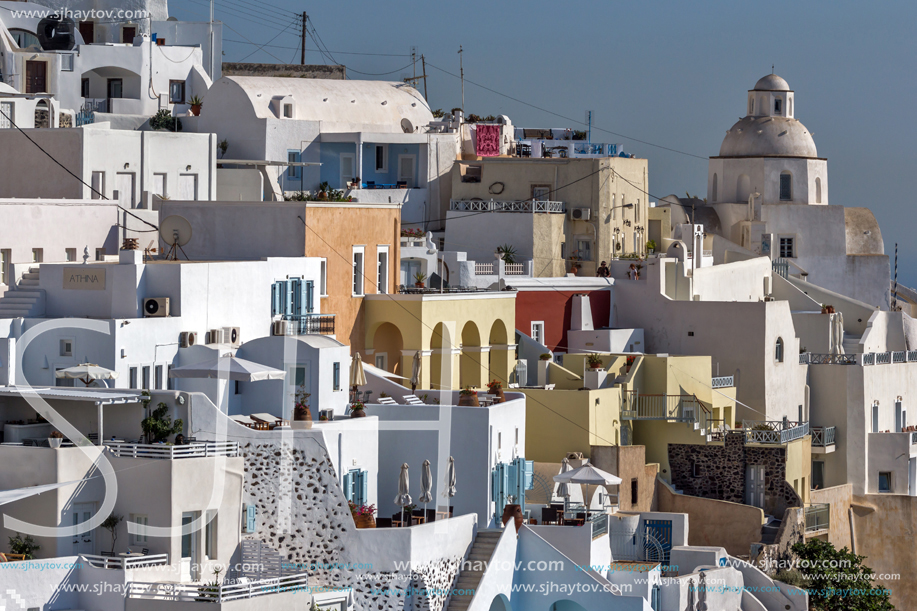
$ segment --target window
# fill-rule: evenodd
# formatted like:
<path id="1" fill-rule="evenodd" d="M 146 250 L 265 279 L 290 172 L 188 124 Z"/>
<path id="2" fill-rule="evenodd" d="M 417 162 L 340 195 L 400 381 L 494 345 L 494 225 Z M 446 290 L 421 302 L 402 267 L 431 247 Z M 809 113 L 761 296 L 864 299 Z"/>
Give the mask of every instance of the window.
<path id="1" fill-rule="evenodd" d="M 216 510 L 207 510 L 206 515 L 207 520 L 205 528 L 205 555 L 211 560 L 216 558 L 217 554 L 217 514 Z"/>
<path id="2" fill-rule="evenodd" d="M 634 211 L 635 215 L 635 222 L 639 223 L 640 221 L 640 200 L 638 197 Z"/>
<path id="3" fill-rule="evenodd" d="M 177 199 L 183 201 L 198 201 L 198 175 L 195 173 L 183 173 L 179 175 L 178 190 L 178 195 Z"/>
<path id="4" fill-rule="evenodd" d="M 780 114 L 782 111 L 782 99 L 780 98 L 775 98 L 774 102 L 774 108 L 775 114 Z"/>
<path id="5" fill-rule="evenodd" d="M 812 471 L 811 484 L 813 489 L 820 489 L 824 488 L 824 483 L 825 465 L 824 461 L 812 461 Z"/>
<path id="6" fill-rule="evenodd" d="M 780 258 L 795 258 L 795 239 L 792 237 L 779 237 L 779 254 Z"/>
<path id="7" fill-rule="evenodd" d="M 0 283 L 7 285 L 9 285 L 9 278 L 11 255 L 11 249 L 2 249 L 0 252 Z"/>
<path id="8" fill-rule="evenodd" d="M 754 98 L 750 98 L 749 100 L 748 109 L 748 114 L 753 116 L 754 112 Z"/>
<path id="9" fill-rule="evenodd" d="M 294 179 L 301 179 L 302 166 L 289 165 L 286 174 L 287 178 Z M 291 163 L 297 163 L 301 161 L 301 151 L 295 150 L 288 150 L 287 154 L 288 158 L 287 161 Z"/>
<path id="10" fill-rule="evenodd" d="M 531 198 L 535 201 L 548 201 L 550 197 L 552 189 L 550 184 L 533 184 L 531 187 Z"/>
<path id="11" fill-rule="evenodd" d="M 482 180 L 482 166 L 466 166 L 460 166 L 461 178 L 461 182 L 468 183 L 480 183 Z"/>
<path id="12" fill-rule="evenodd" d="M 364 295 L 364 247 L 353 247 L 353 296 L 360 296 Z"/>
<path id="13" fill-rule="evenodd" d="M 90 80 L 87 78 L 83 78 L 81 81 L 81 97 L 85 98 L 90 97 Z"/>
<path id="14" fill-rule="evenodd" d="M 382 370 L 387 370 L 387 353 L 376 353 L 374 356 L 375 367 Z"/>
<path id="15" fill-rule="evenodd" d="M 233 391 L 234 395 L 240 395 L 241 393 L 240 381 L 235 379 L 234 384 L 234 389 Z"/>
<path id="16" fill-rule="evenodd" d="M 388 172 L 388 149 L 386 145 L 375 145 L 375 171 L 383 173 Z"/>
<path id="17" fill-rule="evenodd" d="M 174 390 L 173 386 L 173 382 L 169 375 L 169 366 L 168 364 L 164 366 L 164 370 L 165 386 L 167 390 Z"/>
<path id="18" fill-rule="evenodd" d="M 293 119 L 293 104 L 287 103 L 283 105 L 283 114 L 284 118 L 288 118 Z"/>
<path id="19" fill-rule="evenodd" d="M 578 240 L 577 245 L 578 255 L 581 260 L 586 261 L 592 261 L 591 247 L 591 243 L 592 244 L 590 240 Z"/>
<path id="20" fill-rule="evenodd" d="M 376 292 L 380 294 L 384 294 L 388 292 L 389 266 L 389 246 L 379 246 L 377 252 L 377 275 Z"/>
<path id="21" fill-rule="evenodd" d="M 60 339 L 60 356 L 65 357 L 72 357 L 73 344 L 72 340 L 68 339 Z"/>
<path id="22" fill-rule="evenodd" d="M 634 477 L 631 481 L 631 505 L 635 507 L 638 503 L 638 479 Z"/>
<path id="23" fill-rule="evenodd" d="M 776 341 L 775 348 L 775 361 L 779 363 L 784 362 L 784 343 L 782 339 L 778 337 Z"/>
<path id="24" fill-rule="evenodd" d="M 76 248 L 65 248 L 65 260 L 68 262 L 76 262 Z"/>
<path id="25" fill-rule="evenodd" d="M 890 493 L 892 490 L 892 476 L 891 472 L 879 472 L 878 477 L 878 491 L 881 493 Z"/>
<path id="26" fill-rule="evenodd" d="M 340 156 L 340 188 L 346 190 L 348 183 L 352 182 L 355 175 L 355 156 L 351 153 L 342 153 Z"/>
<path id="27" fill-rule="evenodd" d="M 322 258 L 320 262 L 320 296 L 324 297 L 327 296 L 327 259 Z"/>
<path id="28" fill-rule="evenodd" d="M 149 525 L 149 519 L 147 515 L 130 514 L 130 521 L 139 527 L 140 532 L 132 533 L 130 535 L 130 545 L 142 545 L 148 543 L 148 538 L 147 529 Z"/>
<path id="29" fill-rule="evenodd" d="M 39 248 L 33 248 L 32 251 L 32 263 L 41 263 L 43 260 L 43 249 Z"/>
<path id="30" fill-rule="evenodd" d="M 695 477 L 700 477 L 701 475 L 700 471 L 700 467 L 697 462 L 692 460 L 691 463 L 692 476 Z"/>
<path id="31" fill-rule="evenodd" d="M 544 327 L 545 323 L 542 321 L 533 321 L 531 324 L 531 338 L 539 344 L 544 345 L 545 340 L 544 335 Z"/>
<path id="32" fill-rule="evenodd" d="M 616 208 L 617 210 L 616 201 L 616 194 L 612 194 L 611 211 L 611 219 L 614 220 L 616 219 Z"/>
<path id="33" fill-rule="evenodd" d="M 126 26 L 122 28 L 122 43 L 127 44 L 133 44 L 136 33 L 136 26 Z"/>
<path id="34" fill-rule="evenodd" d="M 142 388 L 147 390 L 151 388 L 150 383 L 150 376 L 151 370 L 150 366 L 142 366 Z"/>
<path id="35" fill-rule="evenodd" d="M 154 385 L 155 389 L 163 389 L 163 365 L 156 365 L 154 369 Z"/>
<path id="36" fill-rule="evenodd" d="M 780 174 L 779 195 L 779 199 L 782 201 L 792 201 L 792 175 L 788 172 L 784 172 Z"/>
<path id="37" fill-rule="evenodd" d="M 98 261 L 104 261 L 105 253 L 105 249 L 103 248 L 96 248 L 95 251 L 95 260 Z"/>
<path id="38" fill-rule="evenodd" d="M 41 50 L 41 44 L 36 35 L 26 30 L 21 29 L 11 28 L 9 31 L 18 46 L 22 49 L 34 48 L 34 50 Z"/>
<path id="39" fill-rule="evenodd" d="M 712 202 L 716 202 L 718 195 L 718 177 L 716 173 L 714 173 L 712 185 L 712 192 L 711 196 Z"/>
<path id="40" fill-rule="evenodd" d="M 93 171 L 91 179 L 91 199 L 102 199 L 103 195 L 105 192 L 105 173 L 100 171 Z"/>
<path id="41" fill-rule="evenodd" d="M 903 408 L 901 400 L 895 400 L 895 427 L 896 432 L 901 432 L 905 430 L 907 426 L 906 410 Z"/>
<path id="42" fill-rule="evenodd" d="M 879 406 L 878 402 L 874 402 L 872 406 L 872 432 L 876 433 L 879 432 Z"/>
<path id="43" fill-rule="evenodd" d="M 333 390 L 337 391 L 341 390 L 341 362 L 333 362 Z"/>
<path id="44" fill-rule="evenodd" d="M 61 54 L 61 72 L 74 72 L 74 54 L 70 53 L 66 54 Z"/>
<path id="45" fill-rule="evenodd" d="M 185 81 L 174 80 L 170 80 L 169 85 L 169 102 L 172 104 L 185 104 Z"/>
<path id="46" fill-rule="evenodd" d="M 415 184 L 416 156 L 414 155 L 399 155 L 398 160 L 398 175 L 397 182 L 404 184 L 399 188 L 414 188 Z"/>
<path id="47" fill-rule="evenodd" d="M 344 484 L 343 486 L 345 497 L 356 505 L 365 505 L 368 501 L 368 471 L 357 469 L 353 469 L 344 475 Z"/>
<path id="48" fill-rule="evenodd" d="M 131 367 L 129 370 L 129 384 L 131 389 L 138 389 L 138 383 L 137 385 L 138 377 L 138 372 L 137 367 Z"/>

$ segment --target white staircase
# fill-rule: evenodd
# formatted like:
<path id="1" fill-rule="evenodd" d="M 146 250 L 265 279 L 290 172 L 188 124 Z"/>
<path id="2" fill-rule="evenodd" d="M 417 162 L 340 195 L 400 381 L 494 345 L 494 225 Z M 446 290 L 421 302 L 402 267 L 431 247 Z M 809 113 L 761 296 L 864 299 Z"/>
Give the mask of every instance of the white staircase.
<path id="1" fill-rule="evenodd" d="M 44 315 L 45 305 L 45 291 L 39 288 L 39 267 L 30 267 L 28 272 L 24 273 L 18 284 L 14 289 L 5 291 L 0 301 L 0 319 L 31 317 L 38 317 Z"/>
<path id="2" fill-rule="evenodd" d="M 483 576 L 484 571 L 490 563 L 492 555 L 499 540 L 503 533 L 502 529 L 478 531 L 468 558 L 464 561 L 463 565 L 469 567 L 468 570 L 461 569 L 453 590 L 463 590 L 469 594 L 451 596 L 448 606 L 447 611 L 465 611 L 472 602 L 474 592 L 476 592 Z M 507 527 L 514 528 L 511 521 Z"/>

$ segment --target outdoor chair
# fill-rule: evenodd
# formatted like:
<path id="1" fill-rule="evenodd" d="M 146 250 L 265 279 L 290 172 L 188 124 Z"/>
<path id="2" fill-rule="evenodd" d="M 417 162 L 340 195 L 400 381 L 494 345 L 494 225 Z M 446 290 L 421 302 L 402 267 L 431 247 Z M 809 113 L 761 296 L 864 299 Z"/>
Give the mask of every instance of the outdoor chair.
<path id="1" fill-rule="evenodd" d="M 394 405 L 398 403 L 391 397 L 379 397 L 377 400 L 377 404 L 388 405 Z"/>
<path id="2" fill-rule="evenodd" d="M 541 519 L 543 525 L 548 524 L 557 524 L 559 519 L 558 518 L 558 513 L 556 509 L 552 507 L 544 507 L 541 511 Z"/>
<path id="3" fill-rule="evenodd" d="M 396 184 L 396 188 L 401 189 L 406 189 L 407 187 L 407 182 L 405 181 L 397 181 Z"/>
<path id="4" fill-rule="evenodd" d="M 144 555 L 149 555 L 150 551 L 149 548 L 144 548 L 140 551 Z"/>
<path id="5" fill-rule="evenodd" d="M 374 189 L 376 184 L 375 181 L 366 181 L 366 189 Z"/>
<path id="6" fill-rule="evenodd" d="M 435 521 L 437 516 L 437 513 L 435 509 L 427 509 L 426 511 L 425 509 L 426 515 L 426 521 L 427 523 Z"/>
<path id="7" fill-rule="evenodd" d="M 376 528 L 392 528 L 392 518 L 383 518 L 381 517 L 376 519 Z"/>

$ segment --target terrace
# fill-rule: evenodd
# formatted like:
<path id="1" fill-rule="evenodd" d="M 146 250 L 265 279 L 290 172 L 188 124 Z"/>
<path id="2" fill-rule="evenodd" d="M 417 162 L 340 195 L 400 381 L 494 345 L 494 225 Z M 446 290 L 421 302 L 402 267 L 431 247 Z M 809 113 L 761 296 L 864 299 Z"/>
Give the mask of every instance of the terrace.
<path id="1" fill-rule="evenodd" d="M 564 214 L 566 205 L 561 201 L 535 200 L 512 201 L 482 200 L 477 199 L 467 200 L 458 200 L 452 199 L 450 203 L 450 211 L 465 212 L 488 212 L 543 213 L 553 213 Z"/>
<path id="2" fill-rule="evenodd" d="M 697 430 L 705 431 L 713 424 L 712 413 L 695 395 L 683 394 L 678 395 L 670 394 L 648 394 L 642 395 L 631 390 L 627 395 L 625 402 L 625 409 L 621 409 L 622 420 L 662 420 L 673 422 L 689 423 Z"/>
<path id="3" fill-rule="evenodd" d="M 785 444 L 803 437 L 809 434 L 809 422 L 792 422 L 787 420 L 779 421 L 755 421 L 743 420 L 742 430 L 745 434 L 746 443 L 773 444 Z"/>

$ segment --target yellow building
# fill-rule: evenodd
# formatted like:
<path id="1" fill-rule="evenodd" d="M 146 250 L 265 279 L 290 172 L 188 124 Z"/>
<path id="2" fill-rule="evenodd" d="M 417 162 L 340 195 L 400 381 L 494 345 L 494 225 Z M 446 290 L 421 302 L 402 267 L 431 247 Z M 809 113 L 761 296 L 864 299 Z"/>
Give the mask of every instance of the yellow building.
<path id="1" fill-rule="evenodd" d="M 467 386 L 483 388 L 489 380 L 500 380 L 505 388 L 516 362 L 514 337 L 515 323 L 515 292 L 504 291 L 469 293 L 443 293 L 369 295 L 365 296 L 365 354 L 378 367 L 405 377 L 411 377 L 414 355 L 419 351 L 421 355 L 421 371 L 419 388 L 454 389 Z"/>

